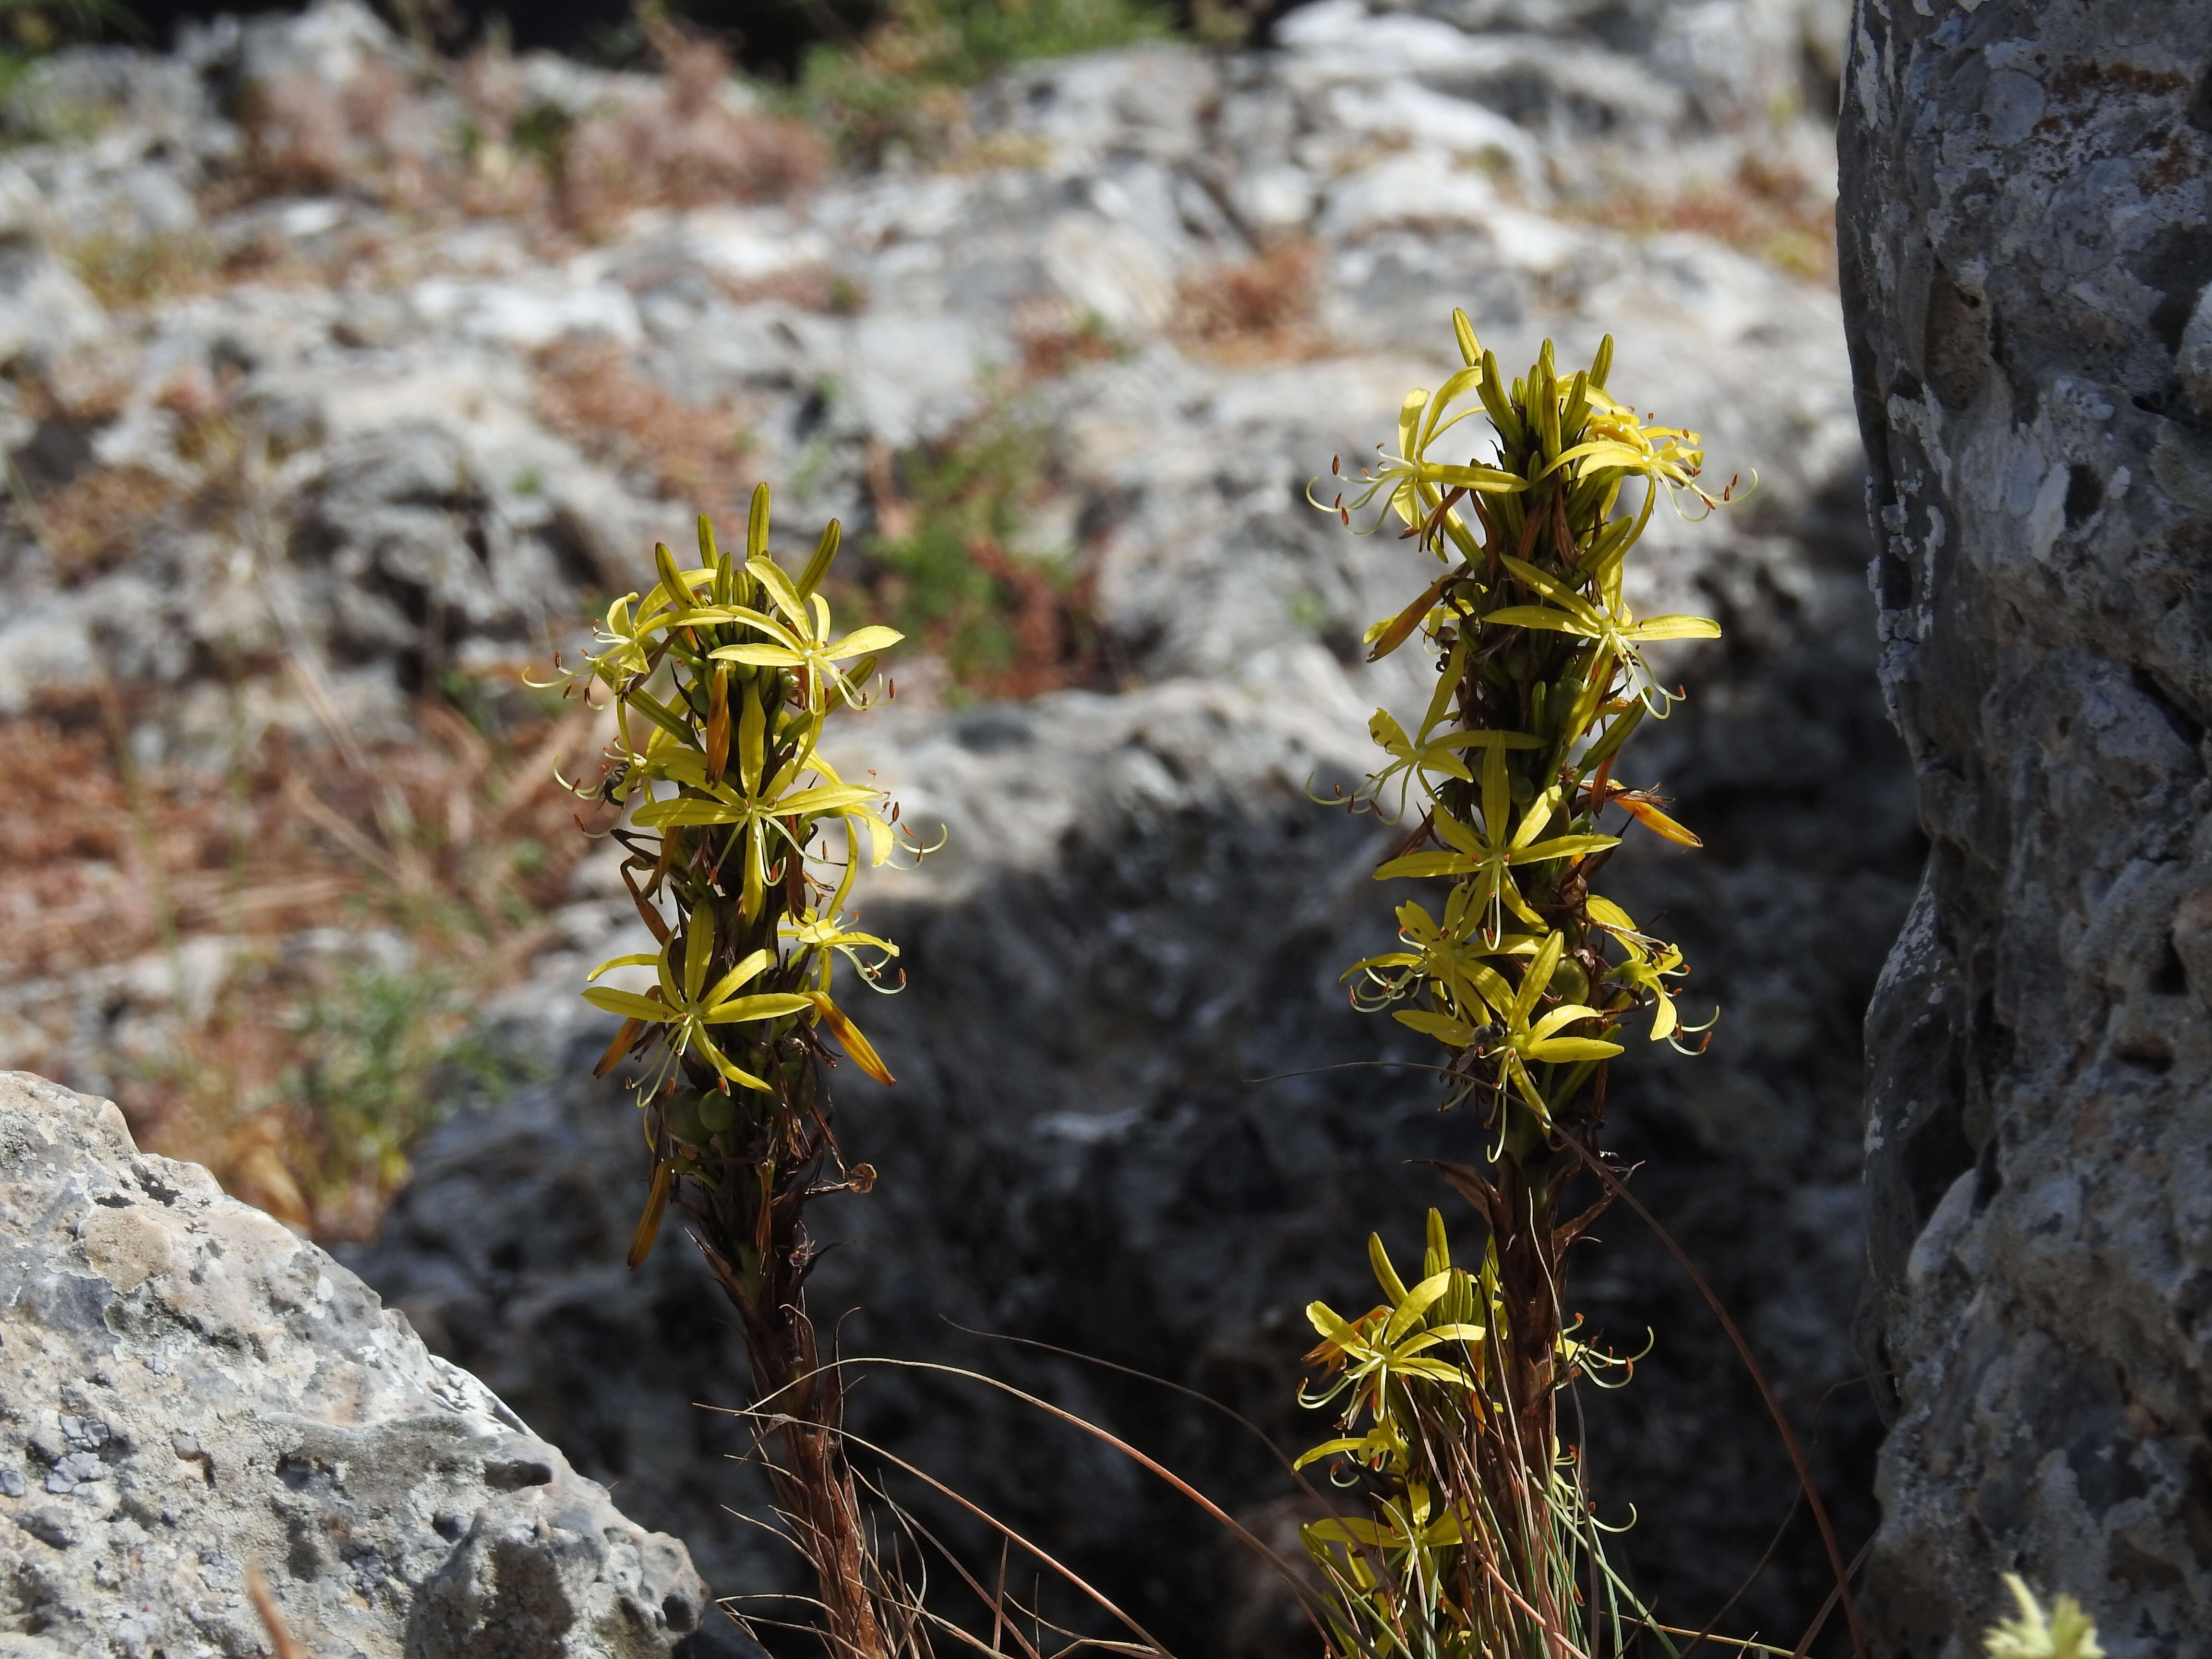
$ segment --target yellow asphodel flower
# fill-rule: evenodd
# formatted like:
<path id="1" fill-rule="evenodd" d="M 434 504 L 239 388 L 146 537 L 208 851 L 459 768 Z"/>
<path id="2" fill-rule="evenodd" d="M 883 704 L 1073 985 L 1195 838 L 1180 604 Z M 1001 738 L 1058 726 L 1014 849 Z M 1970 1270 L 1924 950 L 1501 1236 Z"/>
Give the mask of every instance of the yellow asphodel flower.
<path id="1" fill-rule="evenodd" d="M 1639 476 L 1674 495 L 1686 490 L 1695 495 L 1709 511 L 1742 496 L 1733 483 L 1716 497 L 1696 483 L 1705 461 L 1699 434 L 1686 428 L 1646 425 L 1638 420 L 1633 410 L 1615 401 L 1595 381 L 1586 387 L 1589 410 L 1584 429 L 1594 435 L 1563 452 L 1546 471 L 1571 468 L 1578 478 L 1608 471 Z"/>
<path id="2" fill-rule="evenodd" d="M 1363 996 L 1355 990 L 1354 1005 L 1368 1011 L 1384 1007 L 1427 981 L 1461 1006 L 1476 1006 L 1481 1000 L 1465 977 L 1469 966 L 1487 957 L 1533 955 L 1539 946 L 1539 934 L 1506 934 L 1492 939 L 1479 939 L 1475 907 L 1476 890 L 1473 884 L 1462 883 L 1452 888 L 1441 923 L 1416 901 L 1398 907 L 1399 939 L 1409 950 L 1383 953 L 1353 964 L 1340 979 L 1349 979 L 1363 973 L 1377 991 Z"/>
<path id="3" fill-rule="evenodd" d="M 1651 999 L 1654 1016 L 1650 1041 L 1664 1041 L 1682 1028 L 1671 989 L 1665 982 L 1666 978 L 1682 975 L 1687 972 L 1680 946 L 1668 943 L 1650 950 L 1630 936 L 1620 937 L 1626 959 L 1612 970 L 1614 975 Z"/>
<path id="4" fill-rule="evenodd" d="M 1455 750 L 1489 745 L 1529 749 L 1540 746 L 1538 738 L 1524 733 L 1496 733 L 1458 728 L 1433 737 L 1425 726 L 1420 738 L 1409 738 L 1395 717 L 1379 708 L 1370 720 L 1369 729 L 1371 738 L 1392 757 L 1391 763 L 1372 776 L 1364 793 L 1379 803 L 1382 790 L 1394 775 L 1402 775 L 1400 806 L 1395 812 L 1384 813 L 1377 805 L 1376 815 L 1382 822 L 1395 823 L 1401 820 L 1410 786 L 1416 781 L 1433 800 L 1435 791 L 1429 775 L 1473 782 L 1474 775 Z"/>
<path id="5" fill-rule="evenodd" d="M 775 992 L 741 997 L 736 994 L 771 963 L 766 950 L 752 951 L 709 988 L 705 982 L 713 952 L 709 928 L 696 921 L 686 928 L 681 974 L 671 970 L 669 957 L 676 947 L 673 938 L 661 953 L 626 955 L 601 963 L 589 977 L 593 980 L 615 967 L 653 965 L 658 979 L 655 995 L 645 995 L 595 985 L 583 993 L 585 1000 L 602 1010 L 650 1024 L 671 1025 L 670 1054 L 678 1055 L 695 1048 L 727 1081 L 754 1091 L 771 1091 L 768 1082 L 735 1066 L 713 1041 L 707 1028 L 713 1025 L 770 1019 L 812 1009 L 815 1002 L 806 995 Z"/>
<path id="6" fill-rule="evenodd" d="M 1355 1320 L 1346 1320 L 1317 1300 L 1304 1311 L 1322 1340 L 1307 1358 L 1337 1376 L 1327 1391 L 1307 1403 L 1321 1404 L 1350 1389 L 1347 1422 L 1363 1409 L 1379 1421 L 1389 1415 L 1390 1385 L 1416 1379 L 1470 1389 L 1474 1383 L 1462 1369 L 1431 1354 L 1430 1351 L 1446 1342 L 1479 1346 L 1487 1334 L 1482 1325 L 1455 1322 L 1424 1328 L 1431 1309 L 1468 1275 L 1449 1266 L 1408 1288 L 1398 1284 L 1394 1272 L 1385 1284 L 1392 1300 Z M 1389 1264 L 1378 1236 L 1370 1236 L 1370 1255 L 1380 1275 Z"/>
<path id="7" fill-rule="evenodd" d="M 1611 969 L 1613 976 L 1651 1000 L 1654 1018 L 1650 1040 L 1658 1042 L 1710 1030 L 1718 1016 L 1696 1027 L 1686 1025 L 1680 1019 L 1668 979 L 1685 976 L 1688 972 L 1680 947 L 1638 932 L 1631 918 L 1616 902 L 1593 894 L 1586 901 L 1587 913 L 1594 924 L 1613 936 L 1622 947 L 1626 960 Z"/>
<path id="8" fill-rule="evenodd" d="M 2104 1651 L 2093 1621 L 2072 1595 L 2057 1595 L 2048 1613 L 2019 1574 L 2007 1573 L 2002 1579 L 2017 1607 L 2017 1616 L 1992 1627 L 1985 1636 L 1985 1650 L 1990 1659 L 2104 1659 Z"/>
<path id="9" fill-rule="evenodd" d="M 843 955 L 866 981 L 873 986 L 889 962 L 901 954 L 897 946 L 878 936 L 845 928 L 842 918 L 809 908 L 796 918 L 787 918 L 779 925 L 780 936 L 818 954 L 821 990 L 828 991 L 835 955 Z M 871 963 L 859 954 L 863 948 L 882 952 L 881 959 Z"/>
<path id="10" fill-rule="evenodd" d="M 1537 1117 L 1548 1121 L 1549 1109 L 1535 1085 L 1530 1068 L 1534 1064 L 1607 1059 L 1624 1052 L 1621 1045 L 1607 1040 L 1559 1035 L 1575 1024 L 1603 1018 L 1599 1010 L 1579 1003 L 1560 1004 L 1535 1020 L 1536 1008 L 1563 958 L 1564 935 L 1551 933 L 1527 967 L 1517 988 L 1487 966 L 1475 965 L 1468 975 L 1496 1015 L 1492 1048 L 1504 1073 Z M 1478 1034 L 1466 1021 L 1404 1011 L 1394 1018 L 1455 1047 L 1468 1047 Z"/>
<path id="11" fill-rule="evenodd" d="M 1385 862 L 1376 872 L 1376 879 L 1443 876 L 1472 878 L 1473 901 L 1488 914 L 1483 942 L 1492 945 L 1502 936 L 1504 909 L 1540 929 L 1543 920 L 1525 902 L 1510 873 L 1510 867 L 1586 854 L 1618 844 L 1618 837 L 1577 833 L 1538 840 L 1560 804 L 1557 787 L 1538 796 L 1510 833 L 1510 796 L 1503 750 L 1510 747 L 1534 747 L 1537 740 L 1522 732 L 1474 732 L 1467 735 L 1486 747 L 1479 826 L 1466 825 L 1439 806 L 1433 816 L 1436 832 L 1452 850 L 1414 854 Z"/>
<path id="12" fill-rule="evenodd" d="M 642 830 L 690 826 L 731 826 L 741 834 L 741 899 L 745 916 L 757 915 L 768 880 L 772 842 L 781 842 L 796 854 L 803 849 L 809 818 L 824 815 L 849 815 L 881 793 L 877 789 L 830 781 L 794 790 L 792 787 L 806 769 L 827 770 L 808 747 L 799 748 L 772 777 L 764 778 L 766 712 L 751 686 L 744 689 L 738 733 L 738 764 L 733 774 L 709 782 L 705 757 L 693 749 L 672 744 L 655 759 L 655 772 L 684 788 L 678 796 L 637 807 L 631 821 Z"/>
<path id="13" fill-rule="evenodd" d="M 1326 1553 L 1330 1545 L 1343 1546 L 1354 1579 L 1371 1589 L 1376 1583 L 1373 1570 L 1363 1558 L 1367 1551 L 1378 1551 L 1402 1580 L 1410 1579 L 1415 1594 L 1432 1613 L 1444 1588 L 1437 1555 L 1464 1545 L 1465 1533 L 1459 1514 L 1449 1505 L 1437 1505 L 1425 1482 L 1408 1481 L 1402 1498 L 1377 1498 L 1376 1504 L 1381 1521 L 1340 1516 L 1303 1525 L 1300 1533 L 1310 1553 Z"/>
<path id="14" fill-rule="evenodd" d="M 760 582 L 786 621 L 751 610 L 732 606 L 730 614 L 769 635 L 774 643 L 729 646 L 710 653 L 717 659 L 798 670 L 804 680 L 809 713 L 818 716 L 825 709 L 827 688 L 834 686 L 848 707 L 860 707 L 864 700 L 839 665 L 852 659 L 870 656 L 901 641 L 901 632 L 877 623 L 835 639 L 828 602 L 817 592 L 801 597 L 779 567 L 763 557 L 749 562 L 744 568 Z"/>
<path id="15" fill-rule="evenodd" d="M 1409 528 L 1437 518 L 1438 529 L 1449 532 L 1464 554 L 1474 556 L 1478 548 L 1471 532 L 1445 507 L 1445 492 L 1506 495 L 1528 490 L 1530 482 L 1510 472 L 1474 463 L 1436 462 L 1427 459 L 1429 448 L 1459 421 L 1477 411 L 1469 409 L 1447 421 L 1441 418 L 1450 404 L 1480 384 L 1484 369 L 1472 363 L 1452 374 L 1432 396 L 1425 389 L 1414 389 L 1402 402 L 1399 422 L 1399 453 L 1393 454 L 1378 445 L 1378 459 L 1372 471 L 1363 469 L 1354 497 L 1348 504 L 1340 493 L 1332 505 L 1348 525 L 1352 515 L 1382 495 L 1386 505 L 1365 534 L 1378 526 L 1383 514 L 1394 510 Z M 1322 504 L 1309 486 L 1308 499 L 1318 507 Z"/>
<path id="16" fill-rule="evenodd" d="M 1608 659 L 1618 659 L 1629 672 L 1632 684 L 1655 718 L 1665 718 L 1676 697 L 1658 686 L 1638 648 L 1642 644 L 1669 640 L 1719 638 L 1723 630 L 1712 619 L 1683 614 L 1668 614 L 1637 623 L 1618 593 L 1618 563 L 1612 565 L 1613 591 L 1601 594 L 1602 605 L 1595 606 L 1561 581 L 1509 555 L 1502 562 L 1515 577 L 1551 602 L 1551 607 L 1528 605 L 1509 606 L 1487 613 L 1482 620 L 1490 626 L 1509 625 L 1565 633 L 1593 641 L 1597 647 L 1596 677 L 1603 678 L 1602 665 Z"/>

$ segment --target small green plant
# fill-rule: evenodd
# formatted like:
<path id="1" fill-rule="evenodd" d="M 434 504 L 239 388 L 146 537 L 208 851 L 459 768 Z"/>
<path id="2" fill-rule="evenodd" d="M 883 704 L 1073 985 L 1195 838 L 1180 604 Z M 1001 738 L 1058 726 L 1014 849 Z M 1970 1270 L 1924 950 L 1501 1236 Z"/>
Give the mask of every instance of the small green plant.
<path id="1" fill-rule="evenodd" d="M 364 1181 L 379 1194 L 397 1191 L 407 1178 L 409 1149 L 439 1119 L 443 1085 L 463 1077 L 485 1089 L 532 1077 L 533 1062 L 465 1026 L 468 1011 L 463 1000 L 434 975 L 359 968 L 341 975 L 332 985 L 311 987 L 301 1001 L 291 1025 L 301 1060 L 285 1079 L 283 1095 L 312 1126 L 312 1146 L 299 1149 L 311 1182 L 310 1200 L 319 1212 L 336 1209 Z"/>
<path id="2" fill-rule="evenodd" d="M 2018 1607 L 2017 1615 L 1994 1626 L 1986 1633 L 1984 1647 L 1990 1659 L 2103 1659 L 2104 1652 L 2093 1622 L 2073 1596 L 2057 1595 L 2048 1613 L 2019 1574 L 2005 1574 L 2003 1581 Z"/>
<path id="3" fill-rule="evenodd" d="M 890 0 L 881 21 L 855 48 L 816 47 L 803 64 L 797 98 L 800 107 L 830 131 L 846 160 L 874 166 L 898 149 L 921 157 L 939 156 L 957 147 L 965 123 L 960 91 L 1018 62 L 1114 47 L 1173 33 L 1167 11 L 1146 0 Z"/>
<path id="4" fill-rule="evenodd" d="M 1374 503 L 1444 568 L 1403 611 L 1368 630 L 1371 661 L 1420 636 L 1436 655 L 1436 690 L 1414 722 L 1377 709 L 1370 729 L 1389 761 L 1341 804 L 1414 825 L 1376 878 L 1448 881 L 1440 915 L 1416 900 L 1397 908 L 1402 948 L 1355 963 L 1353 998 L 1438 1042 L 1446 1105 L 1480 1112 L 1488 1137 L 1485 1164 L 1437 1165 L 1489 1231 L 1477 1267 L 1455 1266 L 1442 1216 L 1431 1211 L 1420 1275 L 1407 1284 L 1376 1238 L 1369 1253 L 1384 1300 L 1356 1318 L 1313 1303 L 1320 1382 L 1303 1397 L 1310 1406 L 1342 1404 L 1339 1435 L 1304 1454 L 1367 1496 L 1369 1512 L 1310 1524 L 1305 1544 L 1335 1592 L 1332 1635 L 1339 1654 L 1476 1656 L 1596 1654 L 1595 1632 L 1620 1649 L 1647 1615 L 1605 1562 L 1599 1522 L 1558 1425 L 1557 1396 L 1577 1380 L 1615 1386 L 1633 1366 L 1589 1345 L 1562 1314 L 1569 1248 L 1607 1205 L 1616 1176 L 1579 1213 L 1562 1214 L 1571 1178 L 1597 1170 L 1607 1072 L 1632 1015 L 1649 1015 L 1644 1036 L 1681 1048 L 1711 1027 L 1685 1025 L 1674 1000 L 1683 957 L 1591 886 L 1620 840 L 1602 822 L 1612 808 L 1672 842 L 1698 844 L 1653 795 L 1615 780 L 1623 745 L 1646 718 L 1664 718 L 1674 702 L 1643 654 L 1650 643 L 1717 637 L 1717 623 L 1692 615 L 1635 618 L 1623 599 L 1623 568 L 1662 494 L 1720 506 L 1697 482 L 1704 459 L 1695 433 L 1646 423 L 1608 394 L 1609 337 L 1588 370 L 1560 374 L 1548 341 L 1528 375 L 1508 383 L 1462 313 L 1453 314 L 1463 366 L 1437 390 L 1409 392 L 1400 414 L 1398 450 L 1324 506 L 1344 518 Z M 1486 459 L 1449 434 L 1479 408 L 1495 447 Z M 1640 481 L 1642 502 L 1626 511 L 1624 489 Z"/>
<path id="5" fill-rule="evenodd" d="M 61 47 L 108 33 L 143 40 L 148 31 L 134 11 L 118 0 L 0 0 L 0 116 L 13 137 L 34 140 L 57 136 L 85 122 L 84 112 L 26 109 L 20 98 L 27 77 L 40 59 Z"/>
<path id="6" fill-rule="evenodd" d="M 1043 558 L 1012 550 L 1024 532 L 1046 460 L 1047 434 L 1012 402 L 995 405 L 975 423 L 941 441 L 908 450 L 882 472 L 878 532 L 866 544 L 867 583 L 872 597 L 904 632 L 941 654 L 957 683 L 973 690 L 1021 696 L 1043 689 L 1080 642 L 1062 636 L 1083 626 L 1071 592 L 1073 560 Z"/>
<path id="7" fill-rule="evenodd" d="M 805 1204 L 827 1192 L 869 1190 L 873 1170 L 843 1161 L 836 1141 L 825 1073 L 839 1049 L 867 1075 L 888 1085 L 890 1073 L 832 996 L 832 969 L 841 955 L 875 986 L 896 947 L 850 927 L 843 908 L 861 859 L 885 861 L 895 837 L 882 789 L 845 781 L 817 748 L 827 714 L 839 704 L 861 709 L 876 656 L 902 636 L 881 625 L 837 636 L 819 587 L 840 547 L 835 520 L 796 579 L 768 556 L 769 491 L 754 492 L 743 559 L 723 553 L 702 515 L 697 567 L 682 570 L 665 544 L 655 547 L 659 586 L 611 605 L 594 649 L 565 679 L 611 700 L 617 731 L 603 776 L 578 793 L 623 808 L 622 877 L 659 950 L 601 963 L 592 981 L 618 969 L 650 969 L 653 982 L 641 992 L 593 984 L 584 995 L 623 1021 L 597 1069 L 603 1075 L 630 1058 L 650 1161 L 644 1209 L 628 1258 L 634 1268 L 647 1257 L 672 1201 L 690 1214 L 696 1242 L 738 1314 L 747 1346 L 771 1483 L 817 1575 L 832 1650 L 853 1659 L 889 1653 L 898 1614 L 875 1573 L 855 1486 L 841 1446 L 841 1373 L 822 1363 L 802 1289 L 817 1252 L 802 1222 Z"/>

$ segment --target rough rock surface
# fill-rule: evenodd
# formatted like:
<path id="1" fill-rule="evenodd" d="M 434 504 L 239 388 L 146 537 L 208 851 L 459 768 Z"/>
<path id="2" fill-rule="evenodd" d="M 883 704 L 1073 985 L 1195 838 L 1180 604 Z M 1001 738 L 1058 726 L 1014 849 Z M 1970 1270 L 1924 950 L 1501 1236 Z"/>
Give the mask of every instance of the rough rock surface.
<path id="1" fill-rule="evenodd" d="M 1868 1582 L 1884 1651 L 1924 1659 L 1971 1654 L 2005 1570 L 2084 1600 L 2115 1659 L 2212 1653 L 2212 1443 L 2206 1438 L 2212 1275 L 2212 858 L 2204 738 L 2212 711 L 2212 380 L 2205 374 L 2212 300 L 2210 7 L 1897 6 L 1860 6 L 1844 111 L 1844 277 L 1857 392 L 1872 459 L 1884 685 L 1911 750 L 1933 858 L 1870 1014 L 1867 1217 L 1872 1274 L 1869 1334 L 1897 1414 L 1881 1460 L 1883 1521 Z"/>
<path id="2" fill-rule="evenodd" d="M 137 1152 L 118 1109 L 24 1073 L 0 1079 L 0 1638 L 12 1659 L 240 1656 L 268 1650 L 267 1638 L 245 1587 L 249 1569 L 263 1572 L 290 1632 L 316 1654 L 383 1659 L 640 1659 L 684 1652 L 713 1608 L 680 1541 L 635 1526 L 480 1382 L 436 1356 L 354 1275 L 259 1212 L 225 1197 L 201 1168 Z"/>

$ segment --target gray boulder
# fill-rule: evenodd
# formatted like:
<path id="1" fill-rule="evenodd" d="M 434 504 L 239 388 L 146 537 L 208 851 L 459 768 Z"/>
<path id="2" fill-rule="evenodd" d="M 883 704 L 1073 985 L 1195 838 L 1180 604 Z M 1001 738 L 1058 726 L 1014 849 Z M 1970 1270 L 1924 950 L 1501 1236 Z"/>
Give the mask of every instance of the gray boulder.
<path id="1" fill-rule="evenodd" d="M 291 1633 L 315 1655 L 428 1659 L 498 1654 L 504 1659 L 645 1659 L 684 1652 L 713 1611 L 682 1543 L 635 1526 L 477 1380 L 436 1357 L 352 1274 L 261 1212 L 225 1197 L 204 1169 L 137 1152 L 118 1109 L 25 1073 L 0 1073 L 0 1653 L 21 1656 L 238 1656 L 267 1650 L 267 1638 L 246 1589 L 250 1569 L 264 1574 Z"/>
<path id="2" fill-rule="evenodd" d="M 1912 754 L 1932 859 L 1869 1018 L 1869 1335 L 1895 1419 L 1881 1460 L 1884 1518 L 1868 1579 L 1881 1651 L 1929 1659 L 1972 1653 L 2008 1570 L 2086 1601 L 2114 1659 L 2212 1653 L 2205 1398 L 2212 1384 L 2212 860 L 2204 736 L 2212 715 L 2212 404 L 2195 380 L 2212 268 L 2204 182 L 2212 161 L 2211 5 L 2071 8 L 2000 0 L 1975 9 L 1861 5 L 1844 112 L 1844 273 L 1859 402 L 1872 458 L 1885 688 Z"/>

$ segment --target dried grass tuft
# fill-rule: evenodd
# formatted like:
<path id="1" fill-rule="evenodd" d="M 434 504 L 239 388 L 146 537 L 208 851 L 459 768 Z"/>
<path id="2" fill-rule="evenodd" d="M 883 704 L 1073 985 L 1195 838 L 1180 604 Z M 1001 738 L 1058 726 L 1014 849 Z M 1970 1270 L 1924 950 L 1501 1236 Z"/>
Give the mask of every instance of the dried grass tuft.
<path id="1" fill-rule="evenodd" d="M 174 481 L 144 467 L 93 467 L 40 497 L 36 507 L 42 523 L 42 538 L 59 580 L 66 586 L 86 581 L 126 562 L 154 521 L 182 504 L 186 495 Z"/>
<path id="2" fill-rule="evenodd" d="M 0 723 L 0 769 L 33 781 L 40 810 L 0 818 L 0 933 L 8 939 L 0 1030 L 10 1065 L 100 1076 L 149 1148 L 205 1164 L 239 1194 L 325 1237 L 365 1237 L 405 1173 L 404 1146 L 428 1121 L 436 1072 L 451 1064 L 481 992 L 513 983 L 548 938 L 544 915 L 563 902 L 580 847 L 571 822 L 575 805 L 553 781 L 556 762 L 579 768 L 597 746 L 588 713 L 487 737 L 442 704 L 422 710 L 422 742 L 368 747 L 356 766 L 270 731 L 252 738 L 226 775 L 134 768 L 122 708 L 90 705 Z"/>
<path id="3" fill-rule="evenodd" d="M 369 58 L 337 88 L 313 76 L 272 76 L 246 88 L 240 116 L 248 144 L 241 167 L 208 193 L 210 211 L 219 213 L 271 195 L 344 196 L 431 222 L 488 216 L 514 218 L 554 238 L 605 235 L 633 208 L 783 199 L 813 185 L 827 165 L 827 146 L 805 123 L 744 107 L 731 95 L 730 60 L 719 43 L 664 15 L 645 20 L 661 76 L 653 93 L 578 116 L 550 106 L 530 104 L 513 58 L 500 46 L 484 46 L 456 65 L 436 64 L 412 76 L 393 63 Z M 456 125 L 446 87 L 465 112 Z"/>
<path id="4" fill-rule="evenodd" d="M 1296 362 L 1319 355 L 1328 348 L 1315 308 L 1320 252 L 1311 241 L 1294 238 L 1277 242 L 1250 260 L 1187 277 L 1182 283 L 1174 332 L 1186 349 L 1220 362 Z"/>
<path id="5" fill-rule="evenodd" d="M 1741 159 L 1728 187 L 1698 186 L 1669 197 L 1626 188 L 1593 204 L 1564 204 L 1562 213 L 1639 236 L 1681 232 L 1703 234 L 1764 259 L 1794 276 L 1810 281 L 1832 281 L 1835 270 L 1834 201 L 1795 168 L 1773 166 L 1752 155 Z"/>
<path id="6" fill-rule="evenodd" d="M 781 200 L 813 185 L 827 167 L 828 149 L 811 129 L 793 119 L 732 109 L 724 98 L 731 65 L 721 45 L 662 14 L 645 19 L 648 41 L 663 70 L 663 92 L 653 100 L 585 118 L 568 135 L 560 156 L 558 189 L 562 210 L 571 226 L 588 234 L 602 231 L 638 205 L 694 206 L 719 202 Z"/>
<path id="7" fill-rule="evenodd" d="M 396 67 L 370 58 L 336 92 L 321 78 L 304 74 L 272 77 L 247 86 L 240 118 L 247 141 L 247 167 L 243 181 L 248 195 L 362 195 L 397 206 L 417 205 L 428 194 L 437 159 L 431 125 L 421 120 L 411 86 Z"/>

